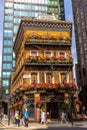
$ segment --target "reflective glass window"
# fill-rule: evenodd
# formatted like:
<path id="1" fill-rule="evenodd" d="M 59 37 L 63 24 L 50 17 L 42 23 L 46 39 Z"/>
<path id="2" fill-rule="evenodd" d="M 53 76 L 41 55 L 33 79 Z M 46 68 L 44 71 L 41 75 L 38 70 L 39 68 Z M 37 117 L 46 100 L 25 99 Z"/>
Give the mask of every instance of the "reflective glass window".
<path id="1" fill-rule="evenodd" d="M 13 7 L 13 3 L 7 2 L 5 2 L 5 7 Z"/>
<path id="2" fill-rule="evenodd" d="M 12 33 L 4 33 L 4 37 L 12 37 Z"/>
<path id="3" fill-rule="evenodd" d="M 12 53 L 12 48 L 4 48 L 4 53 Z"/>
<path id="4" fill-rule="evenodd" d="M 44 0 L 46 1 L 43 3 L 48 4 L 48 0 Z"/>
<path id="5" fill-rule="evenodd" d="M 2 83 L 3 88 L 4 87 L 8 87 L 9 85 L 9 80 L 3 80 Z"/>
<path id="6" fill-rule="evenodd" d="M 35 6 L 33 4 L 31 7 L 32 10 L 35 10 Z"/>
<path id="7" fill-rule="evenodd" d="M 12 37 L 12 30 L 4 30 L 4 37 Z"/>
<path id="8" fill-rule="evenodd" d="M 5 64 L 4 62 L 3 66 L 3 70 L 4 69 L 8 70 L 6 69 L 12 69 L 12 64 Z"/>
<path id="9" fill-rule="evenodd" d="M 17 16 L 23 16 L 21 17 L 26 16 L 30 16 L 30 12 L 24 12 L 14 11 L 14 15 Z"/>
<path id="10" fill-rule="evenodd" d="M 11 72 L 3 72 L 2 75 L 3 78 L 9 78 L 11 74 Z"/>
<path id="11" fill-rule="evenodd" d="M 38 13 L 33 14 L 35 15 L 36 18 L 38 15 Z"/>
<path id="12" fill-rule="evenodd" d="M 58 20 L 59 16 L 60 15 L 55 15 L 55 19 L 56 17 Z"/>
<path id="13" fill-rule="evenodd" d="M 54 11 L 58 12 L 60 10 L 58 8 L 54 8 Z"/>
<path id="14" fill-rule="evenodd" d="M 10 40 L 4 40 L 4 45 L 8 46 L 7 45 L 9 46 L 12 45 L 12 41 Z"/>
<path id="15" fill-rule="evenodd" d="M 35 17 L 35 14 L 36 13 L 32 12 L 32 17 Z"/>
<path id="16" fill-rule="evenodd" d="M 26 3 L 26 5 L 22 4 L 14 4 L 14 9 L 30 9 L 31 11 L 31 5 L 27 5 Z"/>
<path id="17" fill-rule="evenodd" d="M 13 16 L 5 16 L 5 20 L 13 20 Z"/>
<path id="18" fill-rule="evenodd" d="M 38 6 L 40 7 L 37 9 L 42 10 L 42 6 Z"/>
<path id="19" fill-rule="evenodd" d="M 45 2 L 45 0 L 42 0 L 42 4 L 46 3 Z"/>
<path id="20" fill-rule="evenodd" d="M 12 61 L 12 56 L 3 56 L 3 61 Z"/>
<path id="21" fill-rule="evenodd" d="M 18 26 L 14 26 L 14 33 L 17 33 L 18 29 Z"/>
<path id="22" fill-rule="evenodd" d="M 64 8 L 62 7 L 59 9 L 62 11 L 64 11 Z"/>
<path id="23" fill-rule="evenodd" d="M 20 23 L 21 19 L 19 18 L 14 18 L 14 23 Z"/>
<path id="24" fill-rule="evenodd" d="M 5 9 L 5 13 L 8 14 L 12 14 L 13 12 L 13 10 L 11 9 Z"/>
<path id="25" fill-rule="evenodd" d="M 13 27 L 13 24 L 11 23 L 5 23 L 4 26 L 7 27 Z"/>
<path id="26" fill-rule="evenodd" d="M 35 6 L 35 10 L 38 10 L 38 6 Z"/>

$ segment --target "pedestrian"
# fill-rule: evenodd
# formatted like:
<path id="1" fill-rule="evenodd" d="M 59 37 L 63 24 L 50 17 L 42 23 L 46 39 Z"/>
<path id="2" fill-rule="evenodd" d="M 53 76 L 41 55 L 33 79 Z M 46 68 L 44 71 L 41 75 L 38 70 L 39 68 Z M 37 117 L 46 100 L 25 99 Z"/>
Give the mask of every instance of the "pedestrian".
<path id="1" fill-rule="evenodd" d="M 21 113 L 20 116 L 20 122 L 23 126 L 24 124 L 24 120 L 23 113 Z"/>
<path id="2" fill-rule="evenodd" d="M 3 113 L 0 113 L 0 122 L 2 122 Z"/>
<path id="3" fill-rule="evenodd" d="M 37 109 L 39 110 L 39 117 L 38 122 L 41 123 L 41 109 Z"/>
<path id="4" fill-rule="evenodd" d="M 66 115 L 66 120 L 69 122 L 71 122 L 71 115 L 69 111 L 70 110 L 67 110 Z"/>
<path id="5" fill-rule="evenodd" d="M 29 119 L 29 113 L 27 108 L 23 110 L 25 111 L 23 113 L 24 119 L 25 128 L 26 127 L 28 127 Z"/>
<path id="6" fill-rule="evenodd" d="M 42 124 L 45 123 L 45 113 L 42 109 L 41 111 L 41 122 Z"/>
<path id="7" fill-rule="evenodd" d="M 61 120 L 61 125 L 63 122 L 66 123 L 65 113 L 63 112 L 62 111 Z"/>
<path id="8" fill-rule="evenodd" d="M 20 124 L 20 120 L 19 111 L 16 111 L 15 114 L 15 123 L 19 128 Z"/>

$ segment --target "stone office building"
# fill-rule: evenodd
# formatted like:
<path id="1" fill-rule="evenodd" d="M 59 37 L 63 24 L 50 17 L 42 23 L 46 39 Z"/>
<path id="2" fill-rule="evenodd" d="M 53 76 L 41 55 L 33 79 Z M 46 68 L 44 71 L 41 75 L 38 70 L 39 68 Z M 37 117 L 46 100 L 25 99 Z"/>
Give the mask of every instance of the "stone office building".
<path id="1" fill-rule="evenodd" d="M 83 103 L 84 108 L 85 106 L 85 111 L 87 111 L 87 17 L 86 19 L 87 13 L 87 1 L 85 0 L 72 0 L 73 15 L 74 19 L 75 33 L 76 45 L 77 59 L 76 72 L 77 84 L 79 88 L 79 98 Z"/>

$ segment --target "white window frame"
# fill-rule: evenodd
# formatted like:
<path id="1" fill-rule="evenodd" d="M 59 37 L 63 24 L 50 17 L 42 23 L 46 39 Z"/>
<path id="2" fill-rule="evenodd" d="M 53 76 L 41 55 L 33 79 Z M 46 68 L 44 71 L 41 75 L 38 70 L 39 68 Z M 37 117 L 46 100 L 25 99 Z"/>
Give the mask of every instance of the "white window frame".
<path id="1" fill-rule="evenodd" d="M 44 56 L 46 56 L 46 52 L 50 52 L 51 54 L 52 55 L 47 57 L 52 57 L 53 56 L 53 52 L 48 50 L 47 50 L 45 51 L 44 52 Z"/>
<path id="2" fill-rule="evenodd" d="M 64 57 L 66 57 L 66 52 L 65 51 L 59 51 L 58 54 L 58 56 L 62 56 L 59 54 L 62 52 L 64 53 Z"/>
<path id="3" fill-rule="evenodd" d="M 46 73 L 52 73 L 51 71 L 45 71 L 44 74 L 45 80 L 45 84 L 46 82 Z M 52 83 L 54 83 L 54 72 L 53 72 Z"/>
<path id="4" fill-rule="evenodd" d="M 68 84 L 69 82 L 69 73 L 66 72 L 68 71 L 63 71 L 59 72 L 59 82 L 62 83 L 61 77 L 61 73 L 65 73 L 66 75 L 66 80 Z"/>
<path id="5" fill-rule="evenodd" d="M 31 74 L 30 75 L 33 73 L 37 73 L 37 83 L 40 83 L 39 74 L 39 72 L 33 71 L 29 73 Z M 30 85 L 31 83 L 31 77 L 30 79 Z"/>
<path id="6" fill-rule="evenodd" d="M 34 50 L 30 51 L 30 56 L 32 56 L 31 52 L 32 53 L 32 52 L 36 52 L 37 53 L 36 57 L 37 55 L 38 57 L 38 51 L 37 50 Z"/>

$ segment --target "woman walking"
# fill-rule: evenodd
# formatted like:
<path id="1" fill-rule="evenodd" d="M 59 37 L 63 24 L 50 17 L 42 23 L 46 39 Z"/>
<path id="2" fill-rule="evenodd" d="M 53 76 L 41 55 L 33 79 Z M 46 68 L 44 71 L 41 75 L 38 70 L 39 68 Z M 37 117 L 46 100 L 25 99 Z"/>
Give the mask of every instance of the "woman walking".
<path id="1" fill-rule="evenodd" d="M 19 111 L 16 111 L 15 114 L 15 124 L 19 127 L 20 126 L 20 122 Z"/>
<path id="2" fill-rule="evenodd" d="M 29 116 L 28 109 L 26 108 L 23 113 L 24 117 L 24 121 L 25 127 L 28 127 L 29 120 Z"/>
<path id="3" fill-rule="evenodd" d="M 45 112 L 43 111 L 41 111 L 41 122 L 42 124 L 45 123 Z"/>
<path id="4" fill-rule="evenodd" d="M 63 122 L 66 123 L 65 113 L 63 112 L 62 111 L 61 120 L 61 125 Z"/>

